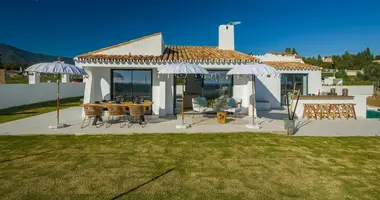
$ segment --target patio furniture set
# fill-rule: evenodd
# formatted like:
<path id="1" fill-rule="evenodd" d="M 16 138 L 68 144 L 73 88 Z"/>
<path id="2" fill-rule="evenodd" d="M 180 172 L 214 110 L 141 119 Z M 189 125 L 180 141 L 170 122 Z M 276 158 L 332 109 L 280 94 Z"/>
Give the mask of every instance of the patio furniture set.
<path id="1" fill-rule="evenodd" d="M 301 118 L 305 118 L 309 119 L 314 118 L 316 121 L 318 118 L 321 120 L 324 118 L 330 119 L 330 117 L 334 119 L 335 120 L 336 118 L 343 119 L 345 118 L 348 119 L 352 118 L 356 120 L 355 104 L 351 103 L 347 103 L 349 104 L 304 104 L 303 117 Z"/>
<path id="2" fill-rule="evenodd" d="M 237 101 L 233 98 L 227 98 L 226 102 L 222 101 L 217 103 L 214 101 L 210 107 L 205 97 L 199 97 L 195 98 L 192 98 L 192 102 L 193 110 L 195 113 L 199 114 L 203 117 L 205 116 L 212 115 L 216 116 L 218 123 L 223 124 L 227 123 L 226 122 L 227 114 L 233 114 L 236 121 L 237 116 L 240 116 L 241 110 L 241 101 Z"/>
<path id="3" fill-rule="evenodd" d="M 85 121 L 88 120 L 88 125 L 90 125 L 92 118 L 93 120 L 92 125 L 98 126 L 98 121 L 101 122 L 100 125 L 103 125 L 103 121 L 102 116 L 104 116 L 105 112 L 108 112 L 108 119 L 107 123 L 106 128 L 110 127 L 116 120 L 120 121 L 120 129 L 127 125 L 129 127 L 134 123 L 138 122 L 143 127 L 147 125 L 147 120 L 145 120 L 145 115 L 149 115 L 151 112 L 151 107 L 154 102 L 146 101 L 142 103 L 124 102 L 120 103 L 110 102 L 104 102 L 90 103 L 81 105 L 84 109 L 85 116 L 83 120 L 81 128 L 84 128 Z"/>

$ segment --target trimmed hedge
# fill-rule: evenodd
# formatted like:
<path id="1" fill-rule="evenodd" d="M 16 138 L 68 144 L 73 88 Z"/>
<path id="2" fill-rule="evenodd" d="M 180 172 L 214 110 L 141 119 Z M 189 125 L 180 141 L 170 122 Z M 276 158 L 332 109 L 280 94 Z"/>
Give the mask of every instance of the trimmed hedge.
<path id="1" fill-rule="evenodd" d="M 380 98 L 372 97 L 367 97 L 367 105 L 373 106 L 380 107 Z"/>
<path id="2" fill-rule="evenodd" d="M 344 80 L 343 83 L 343 85 L 373 85 L 373 82 L 371 81 L 348 81 Z"/>

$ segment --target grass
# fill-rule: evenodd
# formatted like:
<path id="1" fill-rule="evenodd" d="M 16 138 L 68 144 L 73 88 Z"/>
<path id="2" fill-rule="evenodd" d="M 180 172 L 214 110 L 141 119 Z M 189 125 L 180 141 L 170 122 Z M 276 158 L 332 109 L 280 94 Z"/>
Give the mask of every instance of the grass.
<path id="1" fill-rule="evenodd" d="M 14 107 L 4 109 L 0 109 L 0 124 L 3 123 L 28 117 L 38 115 L 56 110 L 56 100 L 52 101 L 50 101 L 37 103 L 33 104 L 25 105 Z M 80 104 L 80 99 L 83 97 L 74 97 L 70 98 L 60 99 L 60 109 L 62 109 L 74 106 L 79 106 Z"/>
<path id="2" fill-rule="evenodd" d="M 380 137 L 343 137 L 339 138 L 305 137 L 294 137 L 264 134 L 242 133 L 233 133 L 229 134 L 149 134 L 122 136 L 111 135 L 91 136 L 0 136 L 0 199 L 129 199 L 335 199 L 380 199 L 380 153 L 378 149 L 380 142 Z"/>

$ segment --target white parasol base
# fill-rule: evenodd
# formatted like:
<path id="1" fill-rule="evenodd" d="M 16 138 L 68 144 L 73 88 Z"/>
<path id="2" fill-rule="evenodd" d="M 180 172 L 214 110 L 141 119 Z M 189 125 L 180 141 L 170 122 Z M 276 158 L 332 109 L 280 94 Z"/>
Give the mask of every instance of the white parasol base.
<path id="1" fill-rule="evenodd" d="M 188 124 L 184 124 L 182 125 L 176 125 L 176 129 L 185 129 L 190 128 L 190 125 Z"/>
<path id="2" fill-rule="evenodd" d="M 67 127 L 67 124 L 60 124 L 56 125 L 49 125 L 49 128 L 52 129 L 58 129 L 62 128 Z"/>
<path id="3" fill-rule="evenodd" d="M 248 124 L 244 127 L 251 129 L 261 129 L 261 126 L 260 126 L 256 124 L 250 124 L 252 123 Z"/>

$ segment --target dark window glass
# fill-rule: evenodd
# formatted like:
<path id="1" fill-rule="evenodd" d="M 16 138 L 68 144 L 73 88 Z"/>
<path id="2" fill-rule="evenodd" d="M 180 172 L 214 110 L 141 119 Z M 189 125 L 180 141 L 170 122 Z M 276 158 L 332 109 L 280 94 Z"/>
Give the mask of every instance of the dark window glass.
<path id="1" fill-rule="evenodd" d="M 209 75 L 205 75 L 204 81 L 203 96 L 207 99 L 214 99 L 218 98 L 222 95 L 227 95 L 228 97 L 232 97 L 233 93 L 233 81 L 232 77 L 228 76 L 226 76 L 227 71 L 219 71 L 209 70 Z"/>
<path id="2" fill-rule="evenodd" d="M 307 74 L 282 74 L 281 77 L 281 94 L 282 98 L 281 99 L 281 103 L 284 105 L 286 105 L 285 101 L 286 99 L 286 93 L 288 93 L 289 97 L 289 103 L 290 101 L 290 94 L 294 93 L 293 92 L 293 88 L 296 91 L 300 90 L 301 94 L 304 95 L 308 95 L 308 78 Z"/>
<path id="3" fill-rule="evenodd" d="M 132 101 L 136 97 L 141 97 L 145 100 L 152 101 L 152 70 L 112 70 L 113 89 L 112 92 L 113 99 L 118 101 L 122 100 L 127 101 Z"/>

